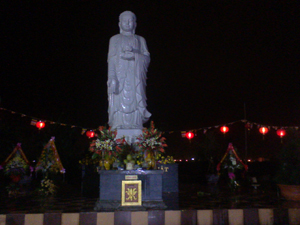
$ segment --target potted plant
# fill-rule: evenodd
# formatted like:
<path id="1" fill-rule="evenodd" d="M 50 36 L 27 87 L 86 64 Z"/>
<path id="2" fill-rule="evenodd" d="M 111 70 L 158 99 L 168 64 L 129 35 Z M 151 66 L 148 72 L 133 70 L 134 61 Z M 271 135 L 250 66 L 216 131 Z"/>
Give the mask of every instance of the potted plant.
<path id="1" fill-rule="evenodd" d="M 291 138 L 287 142 L 282 148 L 278 156 L 279 166 L 275 177 L 275 181 L 279 188 L 283 197 L 288 200 L 300 201 L 300 135 L 298 131 L 289 130 L 287 135 Z"/>

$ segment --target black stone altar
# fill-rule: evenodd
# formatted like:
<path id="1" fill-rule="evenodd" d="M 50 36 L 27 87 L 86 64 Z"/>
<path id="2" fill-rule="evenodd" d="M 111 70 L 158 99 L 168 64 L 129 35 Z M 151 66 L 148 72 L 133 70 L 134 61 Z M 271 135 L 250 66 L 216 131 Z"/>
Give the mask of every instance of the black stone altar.
<path id="1" fill-rule="evenodd" d="M 106 210 L 136 210 L 159 209 L 165 209 L 166 207 L 162 197 L 162 176 L 164 172 L 161 170 L 123 170 L 125 171 L 117 170 L 99 170 L 100 180 L 100 192 L 98 201 L 97 201 L 94 209 L 97 211 Z M 122 180 L 126 180 L 125 177 L 127 175 L 137 175 L 137 180 L 142 180 L 142 206 L 121 206 Z"/>
<path id="2" fill-rule="evenodd" d="M 157 165 L 160 170 L 164 171 L 163 175 L 162 176 L 163 180 L 162 184 L 163 186 L 162 191 L 165 192 L 179 192 L 178 185 L 178 164 L 176 163 L 172 164 L 159 164 Z"/>

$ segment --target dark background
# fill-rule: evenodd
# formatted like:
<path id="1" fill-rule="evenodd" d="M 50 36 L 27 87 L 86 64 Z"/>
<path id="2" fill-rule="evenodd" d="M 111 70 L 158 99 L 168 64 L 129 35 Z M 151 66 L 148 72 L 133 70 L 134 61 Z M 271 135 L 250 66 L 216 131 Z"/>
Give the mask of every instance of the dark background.
<path id="1" fill-rule="evenodd" d="M 71 2 L 57 1 L 4 1 L 0 3 L 1 47 L 1 78 L 0 87 L 1 107 L 27 115 L 23 117 L 1 110 L 1 145 L 11 148 L 18 142 L 22 142 L 25 149 L 34 159 L 33 144 L 41 146 L 53 136 L 61 137 L 56 139 L 65 157 L 81 154 L 86 147 L 86 137 L 81 136 L 81 128 L 96 128 L 107 123 L 107 55 L 109 38 L 119 32 L 118 23 L 118 15 L 125 10 L 132 10 L 137 16 L 137 33 L 146 39 L 151 56 L 147 85 L 148 110 L 153 114 L 151 118 L 159 129 L 166 132 L 170 154 L 185 157 L 198 155 L 201 149 L 212 150 L 225 151 L 229 141 L 233 142 L 241 151 L 243 156 L 252 154 L 256 157 L 272 157 L 272 151 L 280 146 L 280 140 L 272 130 L 264 142 L 255 125 L 248 133 L 248 153 L 245 152 L 244 123 L 236 123 L 225 137 L 214 126 L 228 123 L 246 118 L 255 123 L 271 126 L 298 126 L 300 122 L 299 85 L 299 9 L 300 3 L 296 1 L 75 1 Z M 75 128 L 51 125 L 39 132 L 30 123 L 31 117 L 76 126 Z M 184 131 L 199 128 L 199 133 L 192 143 L 181 137 L 180 131 Z M 202 128 L 213 127 L 204 135 Z M 211 147 L 210 143 L 216 143 L 219 147 Z"/>

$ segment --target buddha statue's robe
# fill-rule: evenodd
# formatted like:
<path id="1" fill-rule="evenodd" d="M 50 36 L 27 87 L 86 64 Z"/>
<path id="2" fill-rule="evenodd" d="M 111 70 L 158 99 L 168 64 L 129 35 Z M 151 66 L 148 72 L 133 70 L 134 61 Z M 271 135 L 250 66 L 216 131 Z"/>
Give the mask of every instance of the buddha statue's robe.
<path id="1" fill-rule="evenodd" d="M 146 90 L 147 69 L 150 62 L 150 54 L 147 48 L 145 39 L 143 37 L 133 34 L 130 35 L 118 34 L 110 38 L 108 57 L 108 80 L 113 80 L 117 82 L 113 84 L 115 88 L 112 92 L 108 90 L 108 98 L 109 104 L 108 109 L 109 119 L 108 123 L 112 130 L 117 129 L 143 129 L 143 123 L 147 122 L 151 115 L 152 114 L 146 110 Z M 124 49 L 129 46 L 134 54 L 134 59 L 126 59 L 122 58 L 122 54 L 124 54 Z"/>

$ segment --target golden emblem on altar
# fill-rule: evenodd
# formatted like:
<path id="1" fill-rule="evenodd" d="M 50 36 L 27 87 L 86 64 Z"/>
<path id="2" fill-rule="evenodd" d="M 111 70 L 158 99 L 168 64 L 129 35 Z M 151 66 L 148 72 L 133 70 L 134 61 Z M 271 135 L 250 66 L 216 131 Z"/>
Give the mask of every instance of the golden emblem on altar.
<path id="1" fill-rule="evenodd" d="M 141 191 L 142 193 L 141 186 L 141 180 L 123 180 L 122 183 L 122 198 L 121 205 L 124 206 L 138 206 L 142 205 L 142 196 Z"/>

